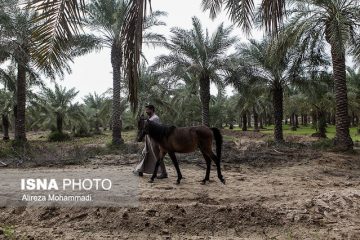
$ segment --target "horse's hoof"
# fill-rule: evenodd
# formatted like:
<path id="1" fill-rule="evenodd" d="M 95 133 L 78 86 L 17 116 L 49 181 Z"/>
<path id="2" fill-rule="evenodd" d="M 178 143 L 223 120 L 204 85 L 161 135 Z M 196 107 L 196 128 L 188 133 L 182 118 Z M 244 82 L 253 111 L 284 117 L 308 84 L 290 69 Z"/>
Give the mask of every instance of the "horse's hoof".
<path id="1" fill-rule="evenodd" d="M 226 182 L 225 179 L 221 179 L 221 182 L 225 185 Z"/>
<path id="2" fill-rule="evenodd" d="M 154 182 L 154 179 L 151 179 L 147 182 L 152 183 Z"/>
<path id="3" fill-rule="evenodd" d="M 177 180 L 176 183 L 178 186 L 180 184 L 180 180 Z"/>
<path id="4" fill-rule="evenodd" d="M 205 179 L 201 181 L 201 185 L 205 185 L 207 180 L 208 181 L 210 181 Z"/>

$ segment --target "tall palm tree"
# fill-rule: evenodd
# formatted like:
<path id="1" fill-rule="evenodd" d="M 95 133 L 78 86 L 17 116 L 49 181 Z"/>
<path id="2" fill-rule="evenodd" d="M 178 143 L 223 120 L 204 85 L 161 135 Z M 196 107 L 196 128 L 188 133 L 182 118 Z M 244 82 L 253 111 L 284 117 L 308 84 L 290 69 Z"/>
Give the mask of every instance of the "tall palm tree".
<path id="1" fill-rule="evenodd" d="M 352 0 L 315 0 L 301 1 L 297 0 L 291 11 L 292 16 L 284 33 L 294 41 L 302 42 L 314 46 L 318 42 L 326 42 L 330 44 L 333 69 L 333 74 L 335 82 L 336 110 L 336 135 L 334 141 L 335 145 L 340 149 L 346 150 L 353 148 L 353 142 L 350 136 L 349 129 L 348 103 L 346 77 L 346 68 L 345 59 L 347 50 L 352 50 L 355 55 L 360 53 L 360 39 L 359 34 L 360 14 L 360 2 Z"/>
<path id="2" fill-rule="evenodd" d="M 26 109 L 27 79 L 38 77 L 33 74 L 34 70 L 33 66 L 39 65 L 41 61 L 42 57 L 35 57 L 37 53 L 37 43 L 32 35 L 38 25 L 34 24 L 34 20 L 38 16 L 27 9 L 25 10 L 17 5 L 19 1 L 11 1 L 14 5 L 9 8 L 13 11 L 6 11 L 7 17 L 0 18 L 0 33 L 1 37 L 0 48 L 0 61 L 9 60 L 16 62 L 17 66 L 16 84 L 15 127 L 15 141 L 22 142 L 26 141 L 26 124 L 25 117 Z M 80 37 L 80 36 L 67 41 L 63 41 L 62 47 L 63 51 L 58 56 L 66 56 L 66 58 L 61 59 L 52 67 L 45 64 L 41 72 L 54 79 L 56 75 L 63 75 L 65 70 L 70 71 L 68 61 L 79 55 L 86 53 L 86 48 L 97 45 L 95 41 L 89 41 L 90 37 Z M 35 72 L 39 72 L 37 68 Z"/>
<path id="3" fill-rule="evenodd" d="M 237 48 L 237 53 L 232 59 L 233 63 L 228 65 L 227 69 L 229 77 L 229 81 L 234 83 L 244 81 L 244 79 L 252 84 L 256 84 L 260 86 L 267 86 L 272 95 L 275 125 L 274 132 L 274 138 L 276 142 L 284 142 L 282 125 L 283 117 L 283 100 L 284 88 L 293 80 L 294 76 L 292 68 L 294 67 L 291 60 L 295 54 L 290 51 L 285 51 L 281 52 L 277 51 L 276 42 L 270 41 L 269 39 L 265 39 L 260 42 L 251 39 L 249 44 L 240 44 Z M 277 56 L 276 58 L 272 56 Z"/>
<path id="4" fill-rule="evenodd" d="M 3 101 L 3 113 L 6 114 L 2 116 L 6 118 L 6 123 L 10 119 L 14 119 L 14 124 L 10 125 L 16 125 L 17 111 L 17 98 L 16 100 L 17 92 L 17 71 L 16 73 L 17 67 L 15 62 L 9 65 L 6 70 L 0 69 L 0 82 L 4 87 L 2 90 L 4 95 L 2 95 L 7 97 L 6 101 Z M 27 67 L 26 88 L 26 97 L 27 101 L 36 99 L 37 95 L 34 91 L 34 87 L 43 87 L 44 83 L 39 77 L 35 70 L 29 66 Z"/>
<path id="5" fill-rule="evenodd" d="M 5 21 L 1 21 L 1 31 L 2 39 L 1 44 L 3 60 L 12 59 L 17 65 L 16 88 L 15 127 L 15 141 L 22 142 L 26 141 L 25 120 L 26 96 L 26 85 L 27 71 L 30 62 L 29 58 L 29 45 L 32 43 L 30 38 L 32 26 L 30 22 L 31 16 L 29 12 L 22 11 L 16 8 L 17 12 L 14 14 L 9 15 L 9 19 L 5 19 Z"/>
<path id="6" fill-rule="evenodd" d="M 236 38 L 230 36 L 232 28 L 225 28 L 222 23 L 213 34 L 212 36 L 203 30 L 202 26 L 198 18 L 194 17 L 192 19 L 192 29 L 188 30 L 175 28 L 171 29 L 172 35 L 170 38 L 170 42 L 165 47 L 170 51 L 169 55 L 162 55 L 157 58 L 154 67 L 159 69 L 164 68 L 168 69 L 170 72 L 183 71 L 194 74 L 197 78 L 200 84 L 200 95 L 202 106 L 202 124 L 209 126 L 209 112 L 210 90 L 210 82 L 221 84 L 220 72 L 224 67 L 227 57 L 227 50 L 235 43 Z"/>
<path id="7" fill-rule="evenodd" d="M 122 68 L 123 56 L 122 35 L 122 29 L 128 9 L 128 0 L 93 0 L 88 7 L 88 15 L 85 21 L 86 25 L 92 30 L 99 32 L 99 41 L 103 47 L 107 47 L 111 49 L 111 63 L 113 71 L 113 105 L 112 112 L 113 110 L 112 119 L 112 142 L 115 144 L 119 144 L 124 143 L 121 134 L 122 124 L 120 106 L 121 102 L 121 98 L 120 94 L 121 90 L 121 82 L 122 76 L 121 72 Z M 158 34 L 155 34 L 148 31 L 150 27 L 155 26 L 164 25 L 164 23 L 158 20 L 159 16 L 166 15 L 162 12 L 153 12 L 147 19 L 144 24 L 145 35 L 144 42 L 151 44 L 157 44 L 164 41 L 164 37 Z"/>

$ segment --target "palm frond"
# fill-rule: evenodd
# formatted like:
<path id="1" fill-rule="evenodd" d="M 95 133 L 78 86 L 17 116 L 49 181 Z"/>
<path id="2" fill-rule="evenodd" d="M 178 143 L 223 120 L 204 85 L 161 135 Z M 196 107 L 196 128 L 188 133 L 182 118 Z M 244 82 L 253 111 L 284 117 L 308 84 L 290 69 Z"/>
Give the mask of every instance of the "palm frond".
<path id="1" fill-rule="evenodd" d="M 124 48 L 123 55 L 125 75 L 128 80 L 129 95 L 129 99 L 131 108 L 135 111 L 137 107 L 138 85 L 140 75 L 139 71 L 140 67 L 140 59 L 142 47 L 143 37 L 144 19 L 146 15 L 147 3 L 152 1 L 149 0 L 134 0 L 129 2 L 129 10 L 125 18 L 125 19 L 121 34 L 123 38 L 123 44 Z"/>
<path id="2" fill-rule="evenodd" d="M 287 2 L 284 0 L 263 0 L 261 6 L 260 11 L 261 19 L 263 23 L 263 24 L 268 31 L 277 32 L 279 27 L 280 26 L 284 16 L 286 14 L 285 10 L 286 10 L 285 2 Z"/>
<path id="3" fill-rule="evenodd" d="M 71 59 L 64 53 L 69 41 L 72 39 L 73 35 L 79 34 L 81 29 L 80 25 L 85 7 L 85 0 L 71 1 L 73 0 L 31 0 L 29 3 L 29 7 L 35 12 L 36 16 L 33 21 L 35 23 L 35 27 L 32 32 L 32 37 L 34 40 L 34 46 L 31 54 L 37 59 L 37 67 L 47 69 L 51 68 L 56 70 L 64 68 L 64 64 Z"/>
<path id="4" fill-rule="evenodd" d="M 201 3 L 203 11 L 209 10 L 211 19 L 214 19 L 224 7 L 225 11 L 226 10 L 230 18 L 233 22 L 239 24 L 246 33 L 250 33 L 255 17 L 255 7 L 254 0 L 202 0 L 202 3 Z M 261 21 L 265 27 L 267 31 L 276 33 L 285 15 L 285 0 L 262 0 L 259 16 Z"/>

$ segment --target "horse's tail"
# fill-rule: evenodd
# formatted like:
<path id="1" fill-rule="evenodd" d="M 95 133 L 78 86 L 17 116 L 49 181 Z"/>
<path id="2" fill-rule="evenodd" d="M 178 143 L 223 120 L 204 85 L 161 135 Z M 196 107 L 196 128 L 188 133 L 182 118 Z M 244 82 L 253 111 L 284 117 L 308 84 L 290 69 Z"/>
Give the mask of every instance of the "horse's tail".
<path id="1" fill-rule="evenodd" d="M 222 146 L 223 142 L 223 138 L 221 133 L 219 129 L 217 128 L 211 128 L 212 132 L 213 132 L 216 144 L 216 153 L 217 157 L 219 160 L 219 162 L 221 158 Z"/>

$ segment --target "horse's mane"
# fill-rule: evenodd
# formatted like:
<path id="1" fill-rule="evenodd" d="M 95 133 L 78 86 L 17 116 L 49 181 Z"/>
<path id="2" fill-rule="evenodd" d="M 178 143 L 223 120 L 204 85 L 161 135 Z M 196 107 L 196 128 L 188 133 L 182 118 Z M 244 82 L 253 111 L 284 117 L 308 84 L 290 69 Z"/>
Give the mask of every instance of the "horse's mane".
<path id="1" fill-rule="evenodd" d="M 164 139 L 167 139 L 172 133 L 176 128 L 175 126 L 169 126 L 160 124 L 150 121 L 149 120 L 148 128 L 150 137 L 154 139 L 155 141 L 160 142 Z"/>

